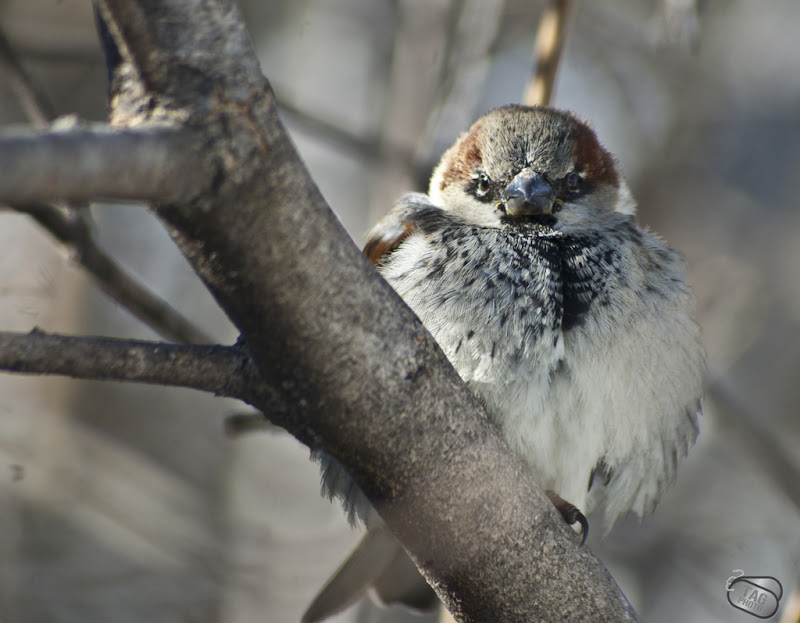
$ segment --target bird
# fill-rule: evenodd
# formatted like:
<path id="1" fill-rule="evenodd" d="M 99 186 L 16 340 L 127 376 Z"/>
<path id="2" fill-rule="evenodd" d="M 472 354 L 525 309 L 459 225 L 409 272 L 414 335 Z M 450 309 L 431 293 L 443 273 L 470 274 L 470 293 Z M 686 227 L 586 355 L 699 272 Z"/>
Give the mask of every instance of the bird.
<path id="1" fill-rule="evenodd" d="M 705 357 L 683 257 L 658 235 L 637 223 L 635 201 L 615 159 L 601 144 L 592 126 L 574 113 L 553 108 L 512 104 L 488 111 L 454 142 L 434 169 L 427 194 L 406 193 L 367 235 L 364 254 L 421 320 L 506 441 L 569 524 L 580 524 L 584 539 L 589 527 L 585 515 L 602 508 L 607 532 L 617 519 L 629 513 L 642 516 L 651 512 L 698 436 Z M 425 609 L 437 601 L 399 544 L 339 462 L 319 451 L 324 492 L 342 500 L 352 522 L 362 521 L 367 529 L 364 538 L 307 610 L 302 623 L 315 623 L 343 609 L 368 591 L 380 602 Z"/>

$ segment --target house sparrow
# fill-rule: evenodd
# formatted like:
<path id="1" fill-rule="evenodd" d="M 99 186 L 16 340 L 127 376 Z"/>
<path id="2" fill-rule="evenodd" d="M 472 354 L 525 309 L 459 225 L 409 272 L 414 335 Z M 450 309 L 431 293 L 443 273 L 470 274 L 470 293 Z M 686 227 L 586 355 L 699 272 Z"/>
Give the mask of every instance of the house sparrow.
<path id="1" fill-rule="evenodd" d="M 704 357 L 682 258 L 658 236 L 635 223 L 635 203 L 613 157 L 600 144 L 592 128 L 572 114 L 548 108 L 510 105 L 485 114 L 444 154 L 431 179 L 429 194 L 406 194 L 368 235 L 364 252 L 425 325 L 510 445 L 570 523 L 579 522 L 585 535 L 588 525 L 583 514 L 602 506 L 608 528 L 624 513 L 645 514 L 653 509 L 697 435 Z M 409 579 L 402 588 L 391 579 L 403 568 L 409 578 L 418 578 L 401 548 L 338 463 L 323 456 L 323 483 L 329 494 L 341 496 L 350 514 L 366 520 L 368 535 L 310 607 L 303 622 L 319 621 L 348 605 L 370 586 L 383 602 L 399 601 L 422 607 L 431 602 L 431 593 Z"/>

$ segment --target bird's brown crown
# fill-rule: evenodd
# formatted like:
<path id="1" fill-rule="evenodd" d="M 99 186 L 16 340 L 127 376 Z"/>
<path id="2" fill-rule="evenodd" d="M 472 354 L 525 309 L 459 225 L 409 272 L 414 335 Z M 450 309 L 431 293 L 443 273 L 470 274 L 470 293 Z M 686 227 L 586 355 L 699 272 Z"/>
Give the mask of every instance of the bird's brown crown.
<path id="1" fill-rule="evenodd" d="M 504 187 L 523 169 L 529 168 L 543 174 L 549 181 L 556 182 L 571 173 L 577 173 L 585 190 L 602 189 L 617 190 L 624 186 L 613 157 L 601 145 L 591 127 L 571 113 L 550 108 L 509 105 L 491 111 L 476 121 L 444 155 L 432 178 L 430 194 L 443 199 L 442 204 L 455 193 L 463 193 L 486 203 L 496 201 L 498 190 Z M 482 184 L 476 193 L 476 184 Z"/>

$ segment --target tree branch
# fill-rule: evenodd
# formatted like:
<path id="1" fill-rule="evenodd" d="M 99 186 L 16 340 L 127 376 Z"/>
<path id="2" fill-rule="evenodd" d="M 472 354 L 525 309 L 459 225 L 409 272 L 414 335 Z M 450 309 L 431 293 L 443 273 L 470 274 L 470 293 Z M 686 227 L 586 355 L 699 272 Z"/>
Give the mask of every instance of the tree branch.
<path id="1" fill-rule="evenodd" d="M 66 202 L 63 209 L 54 205 L 32 204 L 25 206 L 12 206 L 16 211 L 28 214 L 52 235 L 69 249 L 73 257 L 87 272 L 104 292 L 134 316 L 167 339 L 184 343 L 211 343 L 212 339 L 159 297 L 124 271 L 116 262 L 99 247 L 94 239 L 88 211 Z M 31 123 L 38 127 L 45 127 L 53 117 L 53 107 L 40 86 L 26 72 L 9 41 L 0 30 L 0 66 L 4 66 L 22 107 Z"/>
<path id="2" fill-rule="evenodd" d="M 527 86 L 523 98 L 523 103 L 527 105 L 550 105 L 555 81 L 567 32 L 566 28 L 574 0 L 551 0 L 550 4 L 543 12 L 535 40 L 534 51 L 536 62 L 530 81 Z"/>
<path id="3" fill-rule="evenodd" d="M 167 202 L 183 200 L 196 196 L 213 179 L 213 167 L 201 161 L 194 155 L 200 147 L 194 133 L 188 129 L 154 125 L 127 130 L 114 129 L 104 125 L 96 125 L 44 132 L 30 132 L 0 135 L 0 201 L 10 204 L 22 204 L 57 199 L 83 201 L 95 198 L 134 199 Z"/>
<path id="4" fill-rule="evenodd" d="M 250 47 L 250 39 L 235 3 L 231 0 L 210 1 L 198 0 L 184 0 L 180 2 L 165 2 L 161 0 L 103 0 L 96 3 L 123 57 L 135 67 L 148 91 L 169 98 L 176 107 L 198 107 L 191 99 L 198 91 L 208 94 L 218 91 L 242 98 L 264 81 L 257 58 L 253 54 L 245 55 L 240 52 Z M 186 10 L 191 13 L 192 19 L 186 20 Z"/>
<path id="5" fill-rule="evenodd" d="M 123 381 L 189 388 L 257 403 L 270 396 L 263 391 L 254 393 L 252 388 L 262 385 L 261 378 L 246 348 L 240 344 L 232 346 L 210 345 L 182 345 L 136 340 L 129 340 L 101 337 L 82 337 L 51 334 L 35 329 L 28 333 L 0 332 L 0 370 L 31 375 L 62 375 L 77 379 Z"/>
<path id="6" fill-rule="evenodd" d="M 90 225 L 81 210 L 71 208 L 62 210 L 55 206 L 42 204 L 12 206 L 16 211 L 29 215 L 48 231 L 71 252 L 72 258 L 89 273 L 104 292 L 130 313 L 167 339 L 187 344 L 207 344 L 213 341 L 210 337 L 150 290 L 133 278 L 99 247 L 93 237 Z"/>
<path id="7" fill-rule="evenodd" d="M 31 78 L 22 65 L 12 46 L 3 32 L 0 29 L 0 65 L 5 71 L 6 77 L 16 95 L 25 114 L 37 127 L 44 127 L 54 115 L 53 108 L 41 89 Z"/>

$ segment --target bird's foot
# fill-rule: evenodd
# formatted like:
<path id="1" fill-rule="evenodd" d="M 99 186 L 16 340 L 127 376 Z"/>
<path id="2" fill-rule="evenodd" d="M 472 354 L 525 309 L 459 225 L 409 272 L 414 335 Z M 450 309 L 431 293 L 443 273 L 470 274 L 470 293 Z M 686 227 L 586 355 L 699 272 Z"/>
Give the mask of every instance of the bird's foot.
<path id="1" fill-rule="evenodd" d="M 588 535 L 589 526 L 588 521 L 581 511 L 571 503 L 565 500 L 554 492 L 548 490 L 546 493 L 551 501 L 559 512 L 565 521 L 571 526 L 576 523 L 580 523 L 582 536 L 580 546 L 583 545 Z"/>

